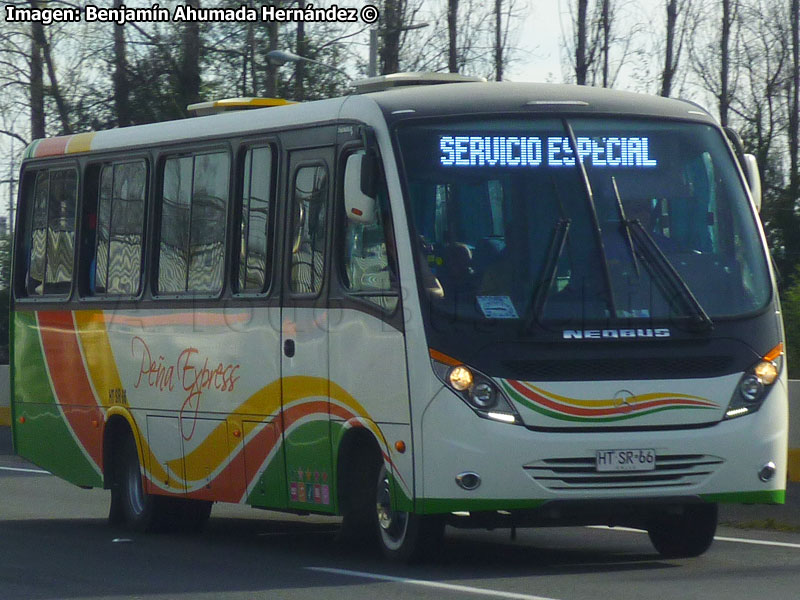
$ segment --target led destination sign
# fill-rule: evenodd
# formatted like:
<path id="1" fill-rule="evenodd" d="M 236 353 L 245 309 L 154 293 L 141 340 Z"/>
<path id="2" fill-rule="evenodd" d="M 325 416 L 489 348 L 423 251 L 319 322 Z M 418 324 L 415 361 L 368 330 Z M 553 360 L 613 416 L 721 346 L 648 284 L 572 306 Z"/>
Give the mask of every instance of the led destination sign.
<path id="1" fill-rule="evenodd" d="M 486 136 L 439 136 L 440 162 L 442 166 L 486 166 L 509 167 L 574 166 L 575 158 L 569 139 L 564 137 Z M 607 137 L 601 138 L 577 137 L 577 150 L 582 162 L 598 167 L 623 167 L 650 168 L 658 166 L 657 160 L 650 157 L 649 137 Z"/>

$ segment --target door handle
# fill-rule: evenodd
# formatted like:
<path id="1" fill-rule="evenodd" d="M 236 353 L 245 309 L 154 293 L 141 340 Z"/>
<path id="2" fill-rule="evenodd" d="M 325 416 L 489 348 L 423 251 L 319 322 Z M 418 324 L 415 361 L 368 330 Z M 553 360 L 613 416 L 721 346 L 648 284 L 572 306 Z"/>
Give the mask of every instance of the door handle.
<path id="1" fill-rule="evenodd" d="M 295 343 L 293 339 L 285 339 L 283 348 L 285 356 L 289 357 L 293 357 L 295 354 Z"/>

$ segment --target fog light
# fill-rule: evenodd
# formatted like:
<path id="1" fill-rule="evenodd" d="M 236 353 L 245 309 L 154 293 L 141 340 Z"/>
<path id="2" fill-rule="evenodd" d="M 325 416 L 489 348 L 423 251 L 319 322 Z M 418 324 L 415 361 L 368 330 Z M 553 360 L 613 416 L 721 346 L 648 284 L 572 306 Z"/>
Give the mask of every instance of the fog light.
<path id="1" fill-rule="evenodd" d="M 759 472 L 758 476 L 761 481 L 766 483 L 772 479 L 776 472 L 776 466 L 774 462 L 770 461 L 763 466 Z"/>
<path id="2" fill-rule="evenodd" d="M 463 489 L 470 491 L 474 490 L 480 486 L 481 482 L 481 478 L 477 473 L 471 472 L 464 472 L 457 475 L 455 479 L 456 483 Z"/>

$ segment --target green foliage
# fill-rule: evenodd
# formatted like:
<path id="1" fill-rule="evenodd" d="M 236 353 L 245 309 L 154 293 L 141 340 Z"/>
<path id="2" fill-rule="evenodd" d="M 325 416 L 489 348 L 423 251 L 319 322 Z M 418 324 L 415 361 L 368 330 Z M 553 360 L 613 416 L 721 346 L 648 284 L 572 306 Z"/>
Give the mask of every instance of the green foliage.
<path id="1" fill-rule="evenodd" d="M 790 378 L 800 378 L 800 265 L 795 270 L 793 280 L 784 290 L 782 296 L 782 308 L 787 346 L 786 350 L 788 374 Z"/>
<path id="2" fill-rule="evenodd" d="M 9 310 L 10 288 L 11 258 L 12 239 L 10 235 L 0 236 L 0 364 L 7 364 L 9 357 Z"/>

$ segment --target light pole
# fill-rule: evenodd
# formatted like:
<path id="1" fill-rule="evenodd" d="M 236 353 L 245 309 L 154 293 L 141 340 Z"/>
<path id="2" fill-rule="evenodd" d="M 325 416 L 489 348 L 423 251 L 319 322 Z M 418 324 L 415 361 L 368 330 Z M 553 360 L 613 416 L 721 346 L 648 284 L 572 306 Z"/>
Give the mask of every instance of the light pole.
<path id="1" fill-rule="evenodd" d="M 283 65 L 289 62 L 297 63 L 298 62 L 307 62 L 319 65 L 328 69 L 338 72 L 346 77 L 351 82 L 351 77 L 342 69 L 329 65 L 320 61 L 300 56 L 289 51 L 273 50 L 266 54 L 267 60 L 272 64 L 279 65 Z"/>

